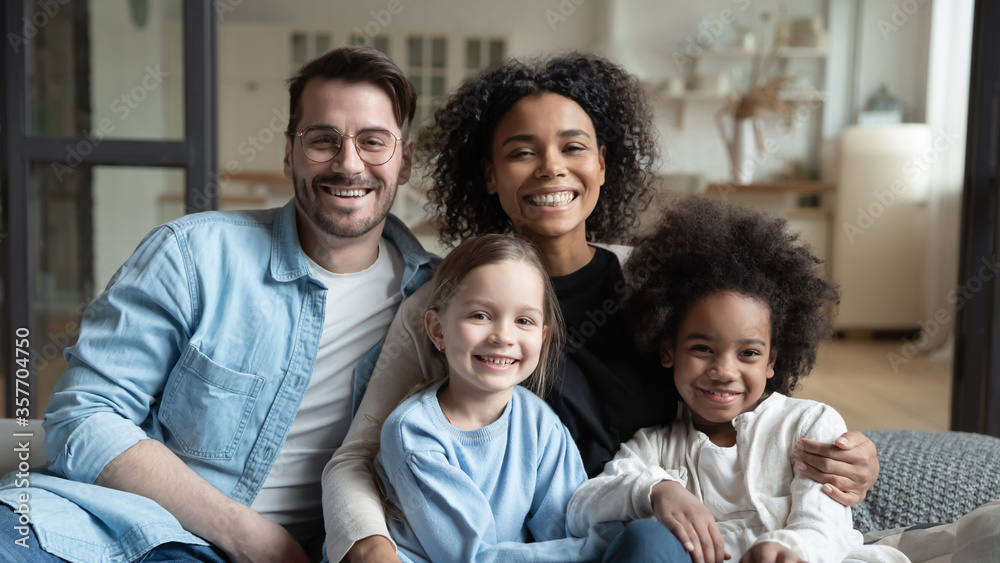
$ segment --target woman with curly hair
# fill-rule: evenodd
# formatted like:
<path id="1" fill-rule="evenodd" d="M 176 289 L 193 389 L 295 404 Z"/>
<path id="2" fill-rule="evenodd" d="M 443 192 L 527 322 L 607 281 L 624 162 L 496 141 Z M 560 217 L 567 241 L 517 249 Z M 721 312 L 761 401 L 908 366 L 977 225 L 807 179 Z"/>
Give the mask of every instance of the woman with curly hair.
<path id="1" fill-rule="evenodd" d="M 657 374 L 659 367 L 622 352 L 631 347 L 615 303 L 624 285 L 619 262 L 628 254 L 625 247 L 596 245 L 591 242 L 623 242 L 649 201 L 658 153 L 649 106 L 635 79 L 616 65 L 593 55 L 574 54 L 531 63 L 514 61 L 465 83 L 438 113 L 437 127 L 426 149 L 431 168 L 430 207 L 444 244 L 453 244 L 469 236 L 484 233 L 516 232 L 532 241 L 539 248 L 558 295 L 569 332 L 563 374 L 546 398 L 577 440 L 589 476 L 598 473 L 624 440 L 641 427 L 672 420 L 676 401 L 662 400 L 672 392 Z"/>
<path id="2" fill-rule="evenodd" d="M 680 542 L 694 561 L 830 561 L 908 561 L 900 552 L 885 546 L 864 546 L 861 533 L 852 529 L 851 510 L 823 494 L 821 485 L 795 471 L 790 456 L 799 439 L 832 441 L 847 430 L 836 410 L 821 403 L 786 396 L 814 366 L 819 343 L 832 335 L 829 313 L 839 302 L 839 291 L 818 272 L 820 261 L 787 232 L 784 220 L 699 197 L 681 199 L 666 210 L 657 231 L 641 242 L 625 266 L 631 292 L 622 305 L 640 352 L 673 370 L 672 380 L 685 405 L 682 418 L 669 424 L 642 429 L 620 449 L 601 475 L 584 483 L 575 493 L 569 507 L 569 532 L 579 535 L 600 522 L 631 521 L 611 547 L 632 543 L 629 560 L 647 561 Z M 662 267 L 653 275 L 647 266 L 653 259 Z"/>
<path id="3" fill-rule="evenodd" d="M 570 431 L 581 452 L 588 475 L 598 474 L 622 442 L 640 428 L 666 423 L 676 417 L 677 393 L 662 376 L 662 367 L 636 354 L 616 302 L 627 288 L 621 268 L 630 248 L 605 243 L 624 242 L 650 200 L 658 153 L 649 105 L 637 80 L 615 64 L 595 55 L 574 53 L 535 61 L 512 60 L 467 79 L 435 114 L 435 123 L 421 150 L 433 183 L 428 205 L 443 242 L 450 245 L 476 234 L 514 232 L 534 242 L 554 285 L 568 330 L 564 361 L 546 398 Z M 366 561 L 368 553 L 386 553 L 392 550 L 381 507 L 366 467 L 372 445 L 378 442 L 377 426 L 414 384 L 438 378 L 442 370 L 422 326 L 427 290 L 420 290 L 400 306 L 376 365 L 359 365 L 360 373 L 373 373 L 367 386 L 355 390 L 355 397 L 363 397 L 346 439 L 324 471 L 324 506 L 328 555 L 336 561 L 350 550 L 351 560 Z M 878 474 L 872 443 L 859 433 L 848 433 L 839 445 L 811 443 L 805 457 L 811 477 L 831 485 L 830 493 L 843 503 L 860 502 Z"/>

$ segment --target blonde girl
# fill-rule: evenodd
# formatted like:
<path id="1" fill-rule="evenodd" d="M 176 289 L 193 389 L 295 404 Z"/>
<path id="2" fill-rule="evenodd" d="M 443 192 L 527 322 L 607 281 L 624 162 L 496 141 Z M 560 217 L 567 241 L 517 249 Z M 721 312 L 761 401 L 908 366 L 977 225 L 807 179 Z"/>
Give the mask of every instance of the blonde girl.
<path id="1" fill-rule="evenodd" d="M 562 346 L 563 332 L 557 301 L 537 253 L 526 240 L 506 235 L 484 235 L 466 240 L 445 258 L 434 277 L 432 295 L 424 318 L 427 335 L 447 368 L 447 377 L 405 400 L 385 421 L 375 467 L 391 506 L 403 516 L 389 519 L 390 532 L 401 561 L 581 561 L 597 559 L 605 545 L 598 539 L 571 538 L 566 529 L 566 506 L 576 488 L 587 479 L 580 456 L 571 436 L 554 412 L 534 393 L 543 393 L 553 357 Z"/>

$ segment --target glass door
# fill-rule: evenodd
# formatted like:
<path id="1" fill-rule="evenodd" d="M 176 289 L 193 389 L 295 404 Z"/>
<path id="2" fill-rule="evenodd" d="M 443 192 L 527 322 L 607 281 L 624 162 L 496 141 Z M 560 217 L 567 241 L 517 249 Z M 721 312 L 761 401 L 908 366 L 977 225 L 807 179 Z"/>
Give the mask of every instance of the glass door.
<path id="1" fill-rule="evenodd" d="M 58 0 L 7 1 L 1 13 L 5 42 L 0 120 L 3 183 L 0 281 L 3 285 L 0 336 L 4 359 L 0 372 L 4 384 L 0 390 L 7 417 L 39 417 L 65 365 L 62 350 L 76 342 L 84 310 L 151 227 L 186 213 L 217 207 L 215 88 L 215 16 L 213 3 L 190 0 Z"/>

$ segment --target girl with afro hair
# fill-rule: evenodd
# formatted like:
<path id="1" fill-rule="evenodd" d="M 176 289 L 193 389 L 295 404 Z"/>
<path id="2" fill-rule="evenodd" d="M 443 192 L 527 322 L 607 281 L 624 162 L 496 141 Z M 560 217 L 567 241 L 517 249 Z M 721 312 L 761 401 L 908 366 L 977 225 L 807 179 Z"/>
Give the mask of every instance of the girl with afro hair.
<path id="1" fill-rule="evenodd" d="M 428 210 L 446 245 L 453 245 L 471 236 L 489 233 L 515 233 L 534 243 L 554 286 L 566 325 L 567 343 L 545 398 L 574 437 L 589 476 L 598 474 L 624 441 L 641 428 L 666 423 L 676 418 L 677 391 L 662 377 L 660 365 L 636 353 L 617 303 L 628 287 L 621 266 L 631 249 L 610 243 L 624 243 L 650 199 L 659 161 L 651 110 L 639 82 L 620 67 L 597 55 L 573 53 L 536 60 L 511 60 L 465 80 L 435 114 L 433 126 L 417 136 L 430 183 Z M 443 368 L 428 345 L 422 319 L 429 292 L 424 287 L 402 303 L 375 366 L 358 366 L 373 374 L 367 386 L 354 390 L 362 399 L 347 437 L 324 471 L 324 514 L 330 559 L 375 550 L 384 554 L 391 546 L 380 503 L 365 462 L 372 445 L 379 441 L 377 426 L 414 385 L 441 377 Z M 860 433 L 848 433 L 842 445 L 816 444 L 807 460 L 813 478 L 836 483 L 840 502 L 859 503 L 878 474 L 874 446 Z"/>
<path id="2" fill-rule="evenodd" d="M 629 560 L 658 562 L 656 555 L 679 541 L 695 561 L 865 561 L 906 561 L 905 556 L 890 547 L 863 546 L 862 534 L 852 529 L 851 510 L 822 493 L 822 485 L 796 471 L 792 453 L 800 439 L 832 441 L 847 430 L 842 417 L 829 405 L 787 396 L 815 365 L 818 344 L 831 335 L 830 314 L 839 301 L 839 290 L 820 273 L 820 261 L 787 232 L 785 220 L 699 197 L 681 198 L 664 212 L 657 231 L 641 242 L 625 266 L 630 292 L 622 305 L 640 352 L 672 370 L 672 381 L 684 404 L 681 418 L 664 426 L 642 429 L 622 447 L 601 475 L 580 486 L 569 505 L 570 531 L 577 534 L 602 521 L 633 521 L 616 542 L 630 545 Z"/>

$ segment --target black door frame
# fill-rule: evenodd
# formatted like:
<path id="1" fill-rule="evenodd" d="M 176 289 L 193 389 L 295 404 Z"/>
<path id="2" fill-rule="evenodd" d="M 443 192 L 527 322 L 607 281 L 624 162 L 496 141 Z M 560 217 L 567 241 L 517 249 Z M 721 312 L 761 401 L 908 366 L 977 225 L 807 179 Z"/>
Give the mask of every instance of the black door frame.
<path id="1" fill-rule="evenodd" d="M 1000 436 L 1000 282 L 997 275 L 997 260 L 1000 256 L 1000 199 L 998 195 L 997 161 L 1000 156 L 1000 67 L 997 63 L 1000 57 L 1000 2 L 976 1 L 973 35 L 965 177 L 962 207 L 962 227 L 958 285 L 962 307 L 957 304 L 951 424 L 952 429 Z"/>
<path id="2" fill-rule="evenodd" d="M 51 16 L 38 9 L 29 14 L 30 0 L 5 1 L 0 11 L 0 23 L 5 41 L 0 76 L 0 109 L 3 129 L 0 138 L 3 195 L 2 228 L 0 235 L 0 269 L 2 273 L 4 313 L 2 317 L 4 340 L 1 344 L 4 382 L 6 390 L 5 416 L 15 416 L 17 355 L 23 348 L 16 336 L 28 332 L 30 342 L 36 335 L 33 324 L 35 241 L 30 240 L 32 209 L 36 202 L 30 188 L 33 184 L 32 163 L 37 162 L 58 162 L 65 158 L 67 147 L 89 142 L 91 151 L 86 156 L 80 153 L 81 165 L 110 165 L 144 167 L 172 167 L 185 169 L 185 199 L 187 212 L 216 209 L 218 205 L 217 147 L 217 26 L 214 2 L 202 0 L 183 0 L 184 82 L 185 138 L 177 141 L 158 141 L 105 139 L 98 143 L 91 142 L 83 135 L 72 137 L 50 137 L 31 134 L 27 116 L 31 115 L 30 81 L 31 41 L 19 41 L 13 38 L 25 39 L 25 30 Z M 35 391 L 37 373 L 29 368 L 28 383 L 30 417 L 37 417 Z M 87 11 L 87 0 L 75 0 L 74 4 L 48 3 L 54 7 Z"/>

